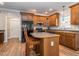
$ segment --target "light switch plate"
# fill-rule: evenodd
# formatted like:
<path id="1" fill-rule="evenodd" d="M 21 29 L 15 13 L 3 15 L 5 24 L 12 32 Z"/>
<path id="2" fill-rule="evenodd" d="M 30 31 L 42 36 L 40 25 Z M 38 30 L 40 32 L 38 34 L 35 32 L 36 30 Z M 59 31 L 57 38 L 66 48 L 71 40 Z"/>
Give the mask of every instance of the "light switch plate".
<path id="1" fill-rule="evenodd" d="M 51 42 L 51 46 L 54 46 L 54 42 L 52 40 Z"/>

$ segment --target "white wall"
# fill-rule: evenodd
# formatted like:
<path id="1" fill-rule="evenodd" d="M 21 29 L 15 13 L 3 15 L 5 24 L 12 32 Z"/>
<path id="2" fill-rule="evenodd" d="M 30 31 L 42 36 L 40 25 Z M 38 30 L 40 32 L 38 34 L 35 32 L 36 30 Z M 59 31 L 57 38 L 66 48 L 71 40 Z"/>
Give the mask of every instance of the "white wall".
<path id="1" fill-rule="evenodd" d="M 19 37 L 20 31 L 20 19 L 21 18 L 17 17 L 14 16 L 15 17 L 11 17 L 7 20 L 9 20 L 9 25 L 8 29 L 9 31 L 8 30 L 9 36 L 9 38 L 15 38 Z M 10 15 L 12 16 L 14 15 Z"/>
<path id="2" fill-rule="evenodd" d="M 5 27 L 6 23 L 6 16 L 4 12 L 2 11 L 0 11 L 0 30 L 5 30 L 6 25 Z M 7 35 L 6 31 L 4 31 L 4 42 L 7 42 L 7 36 L 5 35 Z"/>
<path id="3" fill-rule="evenodd" d="M 7 42 L 9 38 L 12 38 L 15 37 L 15 36 L 19 38 L 19 40 L 21 40 L 21 16 L 20 16 L 20 12 L 13 11 L 13 10 L 11 11 L 11 10 L 8 10 L 8 11 L 7 10 L 4 11 L 3 9 L 0 14 L 0 30 L 5 30 L 5 39 L 4 42 Z M 15 29 L 15 32 L 12 31 L 12 30 L 10 30 L 10 23 L 9 22 L 11 22 L 12 20 L 15 21 L 15 22 L 13 22 L 13 25 L 16 26 L 17 25 L 17 27 L 13 29 Z M 10 35 L 11 32 L 13 33 L 13 35 Z M 12 26 L 12 23 L 11 26 Z M 15 22 L 17 22 L 15 23 Z"/>
<path id="4" fill-rule="evenodd" d="M 1 12 L 0 17 L 0 30 L 5 30 L 5 17 Z"/>
<path id="5" fill-rule="evenodd" d="M 19 38 L 20 41 L 21 39 L 21 20 L 20 13 L 15 12 L 17 13 L 13 12 L 7 12 L 9 13 L 5 13 L 7 14 L 7 19 L 8 23 L 7 27 L 8 25 L 7 31 L 8 29 L 8 39 L 13 38 Z"/>
<path id="6" fill-rule="evenodd" d="M 60 27 L 70 27 L 72 25 L 70 25 L 71 13 L 70 9 L 65 9 L 64 13 L 64 17 L 63 15 L 63 11 L 59 11 L 60 15 L 59 19 L 60 21 Z M 64 18 L 64 19 L 63 20 L 63 18 Z"/>

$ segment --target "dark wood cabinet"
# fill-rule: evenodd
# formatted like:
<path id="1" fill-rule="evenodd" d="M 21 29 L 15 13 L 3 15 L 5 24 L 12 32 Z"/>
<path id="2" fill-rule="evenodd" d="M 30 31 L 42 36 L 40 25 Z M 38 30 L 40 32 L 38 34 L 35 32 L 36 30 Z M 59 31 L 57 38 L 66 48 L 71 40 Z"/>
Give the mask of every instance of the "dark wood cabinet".
<path id="1" fill-rule="evenodd" d="M 71 6 L 70 5 L 71 13 L 71 24 L 75 25 L 79 25 L 79 3 L 76 4 Z"/>
<path id="2" fill-rule="evenodd" d="M 1 32 L 0 35 L 0 44 L 4 42 L 4 33 Z"/>

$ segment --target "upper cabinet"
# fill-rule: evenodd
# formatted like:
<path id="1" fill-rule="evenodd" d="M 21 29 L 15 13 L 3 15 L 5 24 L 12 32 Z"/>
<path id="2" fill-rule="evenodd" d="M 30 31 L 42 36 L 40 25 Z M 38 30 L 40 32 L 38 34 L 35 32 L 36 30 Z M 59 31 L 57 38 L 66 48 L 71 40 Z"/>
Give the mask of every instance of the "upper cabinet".
<path id="1" fill-rule="evenodd" d="M 58 26 L 59 24 L 59 13 L 55 13 L 49 16 L 47 16 L 35 15 L 31 13 L 27 13 L 21 12 L 21 17 L 22 21 L 33 21 L 33 22 L 36 27 L 37 23 L 41 22 L 42 24 L 43 22 L 43 26 L 47 26 L 46 25 L 47 22 L 49 26 Z M 49 18 L 48 19 L 48 20 L 45 19 Z"/>
<path id="2" fill-rule="evenodd" d="M 79 3 L 76 4 L 71 6 L 70 5 L 71 11 L 71 24 L 75 25 L 79 25 Z"/>
<path id="3" fill-rule="evenodd" d="M 58 26 L 59 24 L 59 13 L 57 13 L 50 15 L 48 18 L 49 22 L 49 26 Z"/>
<path id="4" fill-rule="evenodd" d="M 33 19 L 34 25 L 37 25 L 38 21 L 39 22 L 43 23 L 44 26 L 46 26 L 46 16 L 44 16 L 34 15 Z"/>
<path id="5" fill-rule="evenodd" d="M 22 21 L 32 21 L 33 19 L 34 14 L 31 13 L 27 13 L 21 12 L 21 17 Z"/>

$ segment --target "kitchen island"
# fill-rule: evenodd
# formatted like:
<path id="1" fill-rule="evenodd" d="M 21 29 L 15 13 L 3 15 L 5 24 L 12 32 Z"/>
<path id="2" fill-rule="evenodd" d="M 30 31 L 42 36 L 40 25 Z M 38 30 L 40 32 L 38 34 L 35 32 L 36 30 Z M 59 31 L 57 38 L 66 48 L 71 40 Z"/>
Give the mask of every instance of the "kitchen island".
<path id="1" fill-rule="evenodd" d="M 40 55 L 43 56 L 59 56 L 59 35 L 55 34 L 53 34 L 45 32 L 33 32 L 35 33 L 31 33 L 31 34 L 34 38 L 38 40 L 39 38 L 40 42 Z"/>

